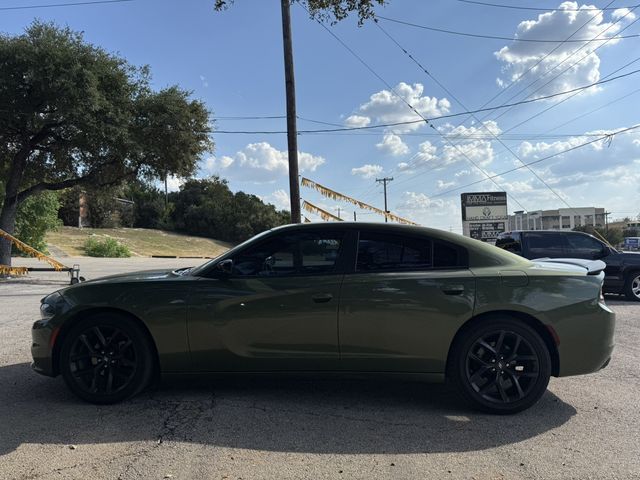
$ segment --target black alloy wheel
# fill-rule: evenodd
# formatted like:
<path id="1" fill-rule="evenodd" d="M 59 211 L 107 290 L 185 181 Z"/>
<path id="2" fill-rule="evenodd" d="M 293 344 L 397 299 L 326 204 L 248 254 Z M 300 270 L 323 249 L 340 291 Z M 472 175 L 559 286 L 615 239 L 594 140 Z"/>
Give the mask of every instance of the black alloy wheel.
<path id="1" fill-rule="evenodd" d="M 151 378 L 153 359 L 146 335 L 131 319 L 114 314 L 100 314 L 79 322 L 64 336 L 60 359 L 60 369 L 67 385 L 77 396 L 89 402 L 102 404 L 115 403 L 134 395 L 147 386 Z"/>
<path id="2" fill-rule="evenodd" d="M 455 346 L 452 376 L 465 397 L 478 408 L 493 413 L 515 413 L 531 406 L 542 396 L 548 384 L 551 370 L 550 356 L 545 343 L 535 331 L 527 325 L 514 319 L 499 319 L 477 324 L 466 332 Z"/>

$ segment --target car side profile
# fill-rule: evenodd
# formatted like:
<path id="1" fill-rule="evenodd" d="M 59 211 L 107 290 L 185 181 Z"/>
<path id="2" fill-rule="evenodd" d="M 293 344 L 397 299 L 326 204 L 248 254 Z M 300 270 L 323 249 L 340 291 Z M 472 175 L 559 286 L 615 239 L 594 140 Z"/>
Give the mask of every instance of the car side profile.
<path id="1" fill-rule="evenodd" d="M 606 264 L 604 284 L 604 293 L 623 294 L 631 301 L 640 301 L 640 252 L 621 252 L 585 232 L 548 230 L 534 230 L 532 231 L 520 231 L 504 232 L 499 235 L 496 242 L 497 246 L 532 260 L 543 258 L 577 258 L 582 259 L 601 260 Z"/>
<path id="2" fill-rule="evenodd" d="M 200 267 L 173 271 L 148 271 L 96 279 L 60 290 L 42 299 L 41 318 L 32 326 L 33 369 L 48 376 L 61 375 L 70 389 L 83 400 L 96 403 L 117 403 L 143 390 L 158 373 L 165 376 L 204 373 L 296 372 L 309 375 L 327 372 L 418 376 L 428 381 L 451 381 L 472 406 L 495 413 L 514 413 L 532 406 L 545 391 L 550 377 L 591 373 L 607 366 L 612 353 L 615 316 L 602 300 L 602 262 L 579 261 L 575 264 L 533 262 L 490 245 L 455 234 L 427 228 L 387 224 L 337 222 L 286 226 L 264 232 Z"/>

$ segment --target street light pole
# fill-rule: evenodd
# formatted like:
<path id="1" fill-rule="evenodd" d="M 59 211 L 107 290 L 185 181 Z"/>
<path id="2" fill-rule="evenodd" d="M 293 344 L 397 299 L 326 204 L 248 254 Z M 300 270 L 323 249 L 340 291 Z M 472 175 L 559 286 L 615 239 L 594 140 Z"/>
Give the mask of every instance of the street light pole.
<path id="1" fill-rule="evenodd" d="M 296 119 L 295 86 L 290 12 L 290 0 L 281 0 L 285 76 L 286 98 L 288 154 L 290 195 L 291 207 L 291 223 L 301 223 L 298 163 L 297 132 Z"/>

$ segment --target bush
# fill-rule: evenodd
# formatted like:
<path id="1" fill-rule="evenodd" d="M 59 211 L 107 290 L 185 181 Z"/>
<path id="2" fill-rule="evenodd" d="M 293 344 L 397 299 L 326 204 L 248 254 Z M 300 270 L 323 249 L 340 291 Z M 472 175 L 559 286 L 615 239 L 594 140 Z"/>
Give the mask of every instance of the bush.
<path id="1" fill-rule="evenodd" d="M 90 237 L 85 241 L 84 246 L 85 251 L 88 256 L 95 257 L 122 258 L 130 257 L 131 254 L 127 246 L 112 238 L 105 238 L 101 239 Z"/>
<path id="2" fill-rule="evenodd" d="M 19 205 L 16 217 L 16 223 L 14 232 L 14 236 L 39 251 L 47 254 L 47 247 L 45 238 L 48 231 L 55 230 L 59 227 L 61 223 L 57 216 L 57 212 L 60 206 L 60 203 L 56 192 L 44 192 L 28 198 Z M 23 255 L 14 245 L 13 250 L 13 254 Z"/>

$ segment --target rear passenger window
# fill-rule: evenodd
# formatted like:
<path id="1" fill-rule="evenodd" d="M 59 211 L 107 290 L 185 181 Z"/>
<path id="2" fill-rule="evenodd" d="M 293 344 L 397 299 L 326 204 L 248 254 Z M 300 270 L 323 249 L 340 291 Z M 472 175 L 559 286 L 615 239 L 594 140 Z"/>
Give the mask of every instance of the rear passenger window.
<path id="1" fill-rule="evenodd" d="M 422 239 L 371 232 L 361 232 L 359 241 L 356 267 L 356 271 L 397 270 L 406 270 L 430 268 L 432 264 L 432 245 L 430 239 Z"/>
<path id="2" fill-rule="evenodd" d="M 398 270 L 420 270 L 436 268 L 465 268 L 469 265 L 466 250 L 451 244 L 427 238 L 409 237 L 371 232 L 361 232 L 359 241 L 356 268 L 357 271 Z"/>
<path id="3" fill-rule="evenodd" d="M 468 261 L 466 252 L 463 248 L 448 244 L 434 241 L 433 246 L 433 266 L 436 268 L 466 268 L 468 265 Z"/>

